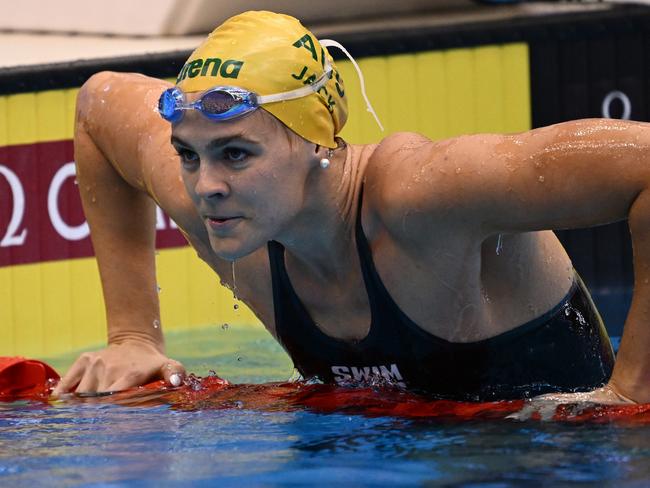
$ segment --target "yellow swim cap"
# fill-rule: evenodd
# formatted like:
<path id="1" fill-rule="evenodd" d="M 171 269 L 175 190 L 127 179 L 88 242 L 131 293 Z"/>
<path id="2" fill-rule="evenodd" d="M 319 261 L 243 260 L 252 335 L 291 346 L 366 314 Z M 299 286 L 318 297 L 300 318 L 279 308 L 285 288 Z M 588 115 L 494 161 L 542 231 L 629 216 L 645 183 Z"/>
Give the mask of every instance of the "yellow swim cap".
<path id="1" fill-rule="evenodd" d="M 333 77 L 316 93 L 300 98 L 265 104 L 261 107 L 273 115 L 293 131 L 309 141 L 330 148 L 337 147 L 334 137 L 340 132 L 347 118 L 347 106 L 343 82 L 330 55 L 311 32 L 296 19 L 290 16 L 264 11 L 250 11 L 230 18 L 214 30 L 208 37 L 191 55 L 183 67 L 177 79 L 177 86 L 184 92 L 200 92 L 219 85 L 240 87 L 263 96 L 292 90 L 313 83 L 324 73 L 325 55 L 333 69 Z"/>

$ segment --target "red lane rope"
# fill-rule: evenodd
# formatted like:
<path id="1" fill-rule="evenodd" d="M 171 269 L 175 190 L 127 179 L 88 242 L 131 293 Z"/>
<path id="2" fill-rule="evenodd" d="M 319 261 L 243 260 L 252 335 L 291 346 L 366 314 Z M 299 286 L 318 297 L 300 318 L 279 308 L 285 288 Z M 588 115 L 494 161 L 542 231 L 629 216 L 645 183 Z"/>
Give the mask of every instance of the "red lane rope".
<path id="1" fill-rule="evenodd" d="M 216 376 L 201 378 L 190 375 L 182 386 L 175 388 L 170 387 L 160 380 L 144 386 L 110 394 L 70 396 L 69 401 L 113 403 L 126 406 L 156 406 L 165 405 L 180 410 L 238 409 L 242 408 L 263 411 L 290 411 L 303 410 L 327 414 L 336 413 L 376 417 L 389 416 L 414 419 L 467 420 L 496 420 L 505 419 L 528 420 L 547 420 L 576 423 L 597 423 L 650 424 L 650 404 L 628 405 L 606 405 L 586 403 L 557 404 L 523 400 L 515 400 L 475 403 L 433 399 L 396 389 L 346 388 L 330 385 L 295 383 L 277 383 L 234 385 Z M 50 393 L 60 376 L 44 362 L 17 357 L 11 358 L 0 357 L 0 401 L 28 400 L 48 402 Z"/>

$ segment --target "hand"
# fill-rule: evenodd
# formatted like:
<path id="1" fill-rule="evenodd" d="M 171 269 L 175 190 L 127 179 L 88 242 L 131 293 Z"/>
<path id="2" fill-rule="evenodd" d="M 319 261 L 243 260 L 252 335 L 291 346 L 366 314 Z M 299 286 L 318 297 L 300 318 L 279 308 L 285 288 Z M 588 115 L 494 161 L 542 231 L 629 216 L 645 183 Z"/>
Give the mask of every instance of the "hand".
<path id="1" fill-rule="evenodd" d="M 59 396 L 66 392 L 87 393 L 118 391 L 144 384 L 155 379 L 163 379 L 172 386 L 180 386 L 185 375 L 185 369 L 180 362 L 170 359 L 163 354 L 152 344 L 134 341 L 129 341 L 118 344 L 113 344 L 99 351 L 83 353 L 74 363 L 53 391 L 52 396 Z"/>
<path id="2" fill-rule="evenodd" d="M 609 405 L 618 404 L 635 404 L 638 403 L 620 393 L 613 384 L 608 384 L 593 391 L 570 393 L 551 393 L 538 396 L 532 399 L 531 402 L 545 402 L 553 402 L 557 404 L 580 403 L 593 403 Z"/>
<path id="3" fill-rule="evenodd" d="M 518 420 L 527 420 L 537 415 L 542 420 L 551 420 L 557 412 L 558 406 L 565 404 L 598 404 L 605 405 L 636 404 L 636 402 L 624 396 L 616 390 L 615 386 L 610 383 L 598 389 L 590 391 L 573 393 L 552 393 L 537 396 L 527 401 L 521 410 L 510 415 L 506 418 Z"/>

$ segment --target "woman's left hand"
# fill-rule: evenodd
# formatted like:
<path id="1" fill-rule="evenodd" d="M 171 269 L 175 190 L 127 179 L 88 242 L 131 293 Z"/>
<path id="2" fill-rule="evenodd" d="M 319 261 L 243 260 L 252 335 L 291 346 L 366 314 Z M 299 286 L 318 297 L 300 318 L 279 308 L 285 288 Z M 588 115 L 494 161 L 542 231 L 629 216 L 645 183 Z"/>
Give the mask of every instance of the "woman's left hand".
<path id="1" fill-rule="evenodd" d="M 543 401 L 553 402 L 558 404 L 579 403 L 594 403 L 610 405 L 617 404 L 636 404 L 637 402 L 619 393 L 613 385 L 608 384 L 600 388 L 588 392 L 565 393 L 553 393 L 541 395 L 533 398 L 531 402 Z"/>
<path id="2" fill-rule="evenodd" d="M 590 404 L 611 405 L 633 405 L 638 403 L 619 393 L 613 385 L 608 384 L 600 388 L 588 392 L 566 393 L 553 393 L 536 396 L 525 403 L 521 410 L 510 415 L 506 418 L 524 421 L 537 416 L 543 420 L 551 420 L 557 412 L 557 407 L 564 404 L 582 404 L 586 406 Z"/>

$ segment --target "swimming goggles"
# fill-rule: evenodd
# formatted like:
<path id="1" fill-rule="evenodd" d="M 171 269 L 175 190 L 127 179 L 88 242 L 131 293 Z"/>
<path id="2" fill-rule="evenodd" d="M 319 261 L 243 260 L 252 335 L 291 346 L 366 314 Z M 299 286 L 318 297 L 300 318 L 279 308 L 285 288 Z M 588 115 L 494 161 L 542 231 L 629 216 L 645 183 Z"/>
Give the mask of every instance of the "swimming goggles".
<path id="1" fill-rule="evenodd" d="M 324 73 L 313 83 L 297 89 L 281 93 L 266 95 L 260 95 L 239 87 L 227 86 L 219 86 L 213 87 L 202 93 L 197 100 L 187 103 L 185 95 L 178 87 L 169 88 L 162 93 L 159 99 L 158 110 L 162 118 L 172 123 L 180 122 L 186 110 L 197 110 L 210 120 L 221 121 L 237 118 L 257 109 L 260 105 L 276 102 L 301 98 L 317 92 L 328 82 L 332 75 L 333 70 L 330 63 L 326 61 Z"/>
<path id="2" fill-rule="evenodd" d="M 333 69 L 326 56 L 324 65 L 325 71 L 314 83 L 297 89 L 281 93 L 266 95 L 260 95 L 238 87 L 226 86 L 217 86 L 209 89 L 201 94 L 195 102 L 187 102 L 184 93 L 177 87 L 173 87 L 164 91 L 159 99 L 158 110 L 162 118 L 174 124 L 182 119 L 185 110 L 198 110 L 210 120 L 221 121 L 232 119 L 246 114 L 256 109 L 263 104 L 305 97 L 320 90 L 332 78 Z M 339 42 L 328 39 L 324 39 L 319 41 L 322 46 L 338 48 L 347 56 L 353 65 L 359 77 L 360 86 L 362 95 L 366 102 L 366 110 L 372 114 L 380 129 L 385 130 L 369 100 L 365 90 L 365 82 L 361 69 L 350 53 Z"/>

